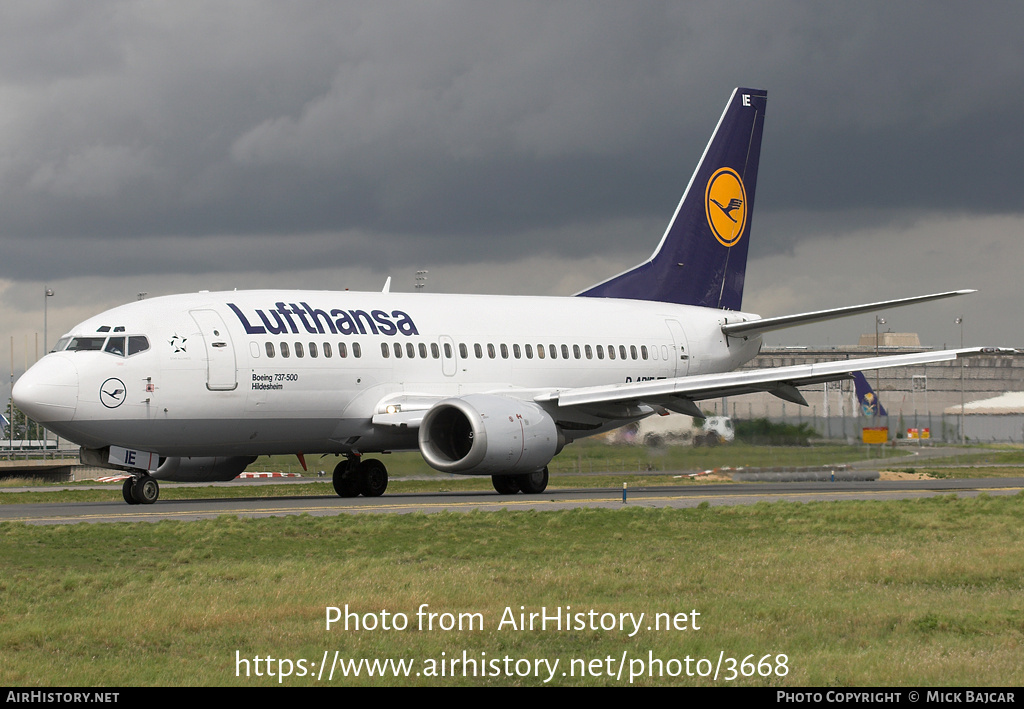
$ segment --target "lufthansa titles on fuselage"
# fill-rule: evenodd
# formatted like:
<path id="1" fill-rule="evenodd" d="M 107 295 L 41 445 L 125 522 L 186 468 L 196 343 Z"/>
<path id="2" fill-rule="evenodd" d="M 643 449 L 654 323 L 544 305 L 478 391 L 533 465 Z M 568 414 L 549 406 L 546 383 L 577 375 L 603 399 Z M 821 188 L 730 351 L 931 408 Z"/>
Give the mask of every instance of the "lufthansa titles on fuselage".
<path id="1" fill-rule="evenodd" d="M 420 335 L 416 326 L 409 314 L 399 310 L 388 312 L 381 310 L 351 310 L 333 309 L 329 311 L 312 307 L 307 302 L 287 304 L 279 301 L 275 303 L 273 308 L 263 309 L 253 309 L 254 315 L 248 316 L 235 303 L 226 303 L 239 319 L 247 334 L 298 334 L 300 325 L 308 334 L 331 334 L 354 335 L 378 334 L 389 336 L 400 334 L 408 336 Z"/>

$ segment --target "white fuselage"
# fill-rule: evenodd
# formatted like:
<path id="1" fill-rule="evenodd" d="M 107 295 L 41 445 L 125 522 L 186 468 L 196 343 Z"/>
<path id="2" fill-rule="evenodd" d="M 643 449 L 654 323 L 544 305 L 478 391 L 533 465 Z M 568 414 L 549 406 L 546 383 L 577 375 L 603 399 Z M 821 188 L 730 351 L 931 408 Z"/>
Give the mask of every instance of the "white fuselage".
<path id="1" fill-rule="evenodd" d="M 720 325 L 757 317 L 740 313 L 656 302 L 613 299 L 267 290 L 187 294 L 156 298 L 111 309 L 76 326 L 16 387 L 16 400 L 34 402 L 31 414 L 57 433 L 90 449 L 113 445 L 155 452 L 162 456 L 205 456 L 363 452 L 417 448 L 415 430 L 372 424 L 372 416 L 385 413 L 388 401 L 408 402 L 487 392 L 528 400 L 554 390 L 730 371 L 755 356 L 761 339 L 726 339 Z M 566 426 L 567 440 L 622 424 L 580 414 Z M 125 357 L 129 340 L 134 348 L 147 347 Z"/>

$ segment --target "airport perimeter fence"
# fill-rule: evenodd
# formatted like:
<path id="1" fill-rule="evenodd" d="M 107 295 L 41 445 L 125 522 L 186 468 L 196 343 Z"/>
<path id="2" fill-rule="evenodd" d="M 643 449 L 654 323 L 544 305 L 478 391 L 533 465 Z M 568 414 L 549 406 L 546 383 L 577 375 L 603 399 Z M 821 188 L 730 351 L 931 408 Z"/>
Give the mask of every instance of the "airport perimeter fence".
<path id="1" fill-rule="evenodd" d="M 861 442 L 863 428 L 888 428 L 888 441 L 922 445 L 937 444 L 959 444 L 961 440 L 961 418 L 959 414 L 916 413 L 873 418 L 859 417 L 784 416 L 768 417 L 774 423 L 783 423 L 795 426 L 806 424 L 823 439 L 852 443 Z M 963 440 L 967 443 L 1024 443 L 1024 415 L 975 415 L 963 416 Z"/>

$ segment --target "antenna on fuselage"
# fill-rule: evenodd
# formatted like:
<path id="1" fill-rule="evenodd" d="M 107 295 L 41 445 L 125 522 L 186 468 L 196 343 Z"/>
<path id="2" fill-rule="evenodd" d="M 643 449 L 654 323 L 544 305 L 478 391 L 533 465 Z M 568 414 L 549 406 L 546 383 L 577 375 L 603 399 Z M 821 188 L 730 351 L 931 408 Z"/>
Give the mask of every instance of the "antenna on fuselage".
<path id="1" fill-rule="evenodd" d="M 390 276 L 387 278 L 382 291 L 384 293 L 389 293 L 390 291 L 391 280 L 392 280 Z"/>

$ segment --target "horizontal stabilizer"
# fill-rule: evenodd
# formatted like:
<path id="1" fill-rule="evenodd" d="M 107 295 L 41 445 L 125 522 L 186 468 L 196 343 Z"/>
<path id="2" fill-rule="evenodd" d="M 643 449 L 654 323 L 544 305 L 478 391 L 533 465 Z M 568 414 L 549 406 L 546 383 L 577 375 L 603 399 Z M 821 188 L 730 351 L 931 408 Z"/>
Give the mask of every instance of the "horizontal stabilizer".
<path id="1" fill-rule="evenodd" d="M 968 294 L 976 292 L 976 290 L 967 289 L 940 293 L 832 309 L 784 316 L 729 323 L 724 324 L 720 330 L 729 337 L 748 337 L 755 334 L 855 315 Z"/>

